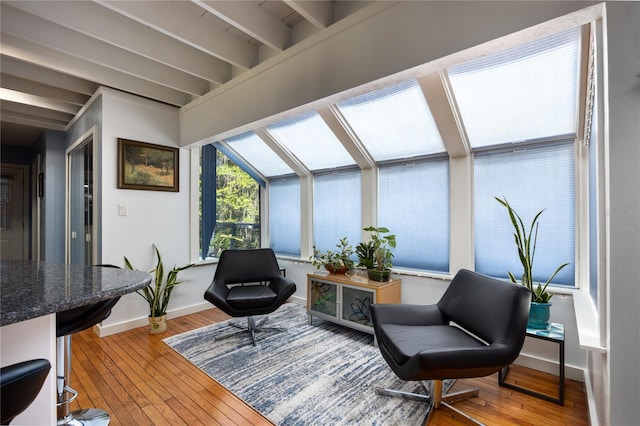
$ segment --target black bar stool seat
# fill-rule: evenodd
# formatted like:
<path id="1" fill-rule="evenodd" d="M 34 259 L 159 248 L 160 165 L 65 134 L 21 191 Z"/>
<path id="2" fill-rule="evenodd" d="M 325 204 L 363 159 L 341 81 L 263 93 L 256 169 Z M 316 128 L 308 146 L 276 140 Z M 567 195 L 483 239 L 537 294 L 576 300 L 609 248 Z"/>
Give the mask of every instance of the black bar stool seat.
<path id="1" fill-rule="evenodd" d="M 58 425 L 108 425 L 110 421 L 110 416 L 105 410 L 94 408 L 77 410 L 70 413 L 70 404 L 77 396 L 78 392 L 69 386 L 71 367 L 71 335 L 89 328 L 101 322 L 109 316 L 113 307 L 121 297 L 116 297 L 90 305 L 80 307 L 57 313 L 56 318 L 56 328 L 58 357 L 57 382 L 58 394 L 57 407 Z"/>
<path id="2" fill-rule="evenodd" d="M 7 425 L 17 416 L 30 406 L 33 401 L 39 393 L 50 370 L 51 365 L 49 361 L 45 359 L 34 359 L 2 367 L 0 373 L 0 424 Z"/>

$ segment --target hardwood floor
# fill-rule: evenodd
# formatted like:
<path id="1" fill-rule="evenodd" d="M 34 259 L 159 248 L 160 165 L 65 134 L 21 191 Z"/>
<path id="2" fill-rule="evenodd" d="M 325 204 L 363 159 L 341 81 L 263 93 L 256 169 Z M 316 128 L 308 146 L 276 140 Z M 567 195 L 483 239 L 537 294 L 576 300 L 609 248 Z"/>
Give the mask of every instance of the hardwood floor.
<path id="1" fill-rule="evenodd" d="M 71 410 L 94 407 L 103 408 L 111 414 L 111 425 L 271 425 L 269 421 L 183 358 L 161 341 L 167 337 L 227 319 L 226 315 L 216 308 L 170 320 L 168 331 L 160 335 L 150 335 L 144 327 L 99 339 L 90 329 L 73 335 L 72 387 L 79 391 L 79 395 Z M 480 388 L 480 396 L 464 401 L 455 402 L 455 406 L 467 414 L 489 425 L 588 425 L 588 415 L 583 384 L 572 380 L 565 381 L 565 403 L 563 407 L 498 385 L 497 374 L 484 378 L 459 380 L 454 386 L 454 391 L 476 386 Z M 557 390 L 557 377 L 514 365 L 509 374 L 509 380 L 554 395 Z M 463 425 L 469 422 L 445 407 L 433 413 L 430 425 Z"/>

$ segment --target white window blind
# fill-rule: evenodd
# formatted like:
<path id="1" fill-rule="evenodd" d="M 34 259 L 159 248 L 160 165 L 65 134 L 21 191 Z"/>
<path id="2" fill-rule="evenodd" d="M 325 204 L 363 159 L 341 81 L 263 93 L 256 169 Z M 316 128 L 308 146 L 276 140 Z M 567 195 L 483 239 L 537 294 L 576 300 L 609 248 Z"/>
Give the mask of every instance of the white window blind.
<path id="1" fill-rule="evenodd" d="M 477 156 L 474 161 L 475 200 L 475 270 L 491 276 L 507 278 L 510 270 L 519 279 L 522 275 L 522 267 L 517 254 L 513 235 L 514 231 L 506 209 L 493 198 L 505 198 L 522 218 L 525 226 L 530 226 L 532 219 L 538 211 L 545 209 L 539 219 L 539 230 L 533 268 L 534 280 L 544 283 L 560 264 L 570 262 L 554 280 L 555 284 L 574 286 L 575 262 L 575 205 L 574 150 L 572 140 L 564 144 L 547 146 L 513 152 L 502 152 Z"/>
<path id="2" fill-rule="evenodd" d="M 393 250 L 394 256 L 393 267 L 449 272 L 449 164 L 446 158 L 410 163 L 405 163 L 379 166 L 379 194 L 378 207 L 379 225 L 389 228 L 392 234 L 396 234 L 397 248 Z"/>
<path id="3" fill-rule="evenodd" d="M 293 170 L 254 132 L 250 131 L 227 139 L 224 141 L 237 153 L 252 166 L 256 168 L 263 176 L 267 177 L 280 176 L 289 174 L 293 174 Z"/>
<path id="4" fill-rule="evenodd" d="M 277 123 L 268 127 L 269 131 L 274 135 L 276 139 L 296 156 L 311 171 L 347 166 L 356 164 L 354 160 L 317 112 L 313 111 Z"/>
<path id="5" fill-rule="evenodd" d="M 336 249 L 336 245 L 342 237 L 347 237 L 350 243 L 354 246 L 360 241 L 362 228 L 361 219 L 361 175 L 360 170 L 345 170 L 337 172 L 314 175 L 313 237 L 316 248 L 323 251 Z"/>
<path id="6" fill-rule="evenodd" d="M 444 146 L 441 137 L 421 89 L 416 80 L 411 80 L 397 85 L 359 96 L 337 104 L 340 111 L 375 161 L 381 161 L 419 156 L 436 153 L 444 152 Z"/>
<path id="7" fill-rule="evenodd" d="M 456 66 L 448 70 L 449 79 L 471 144 L 474 148 L 504 143 L 544 138 L 551 136 L 576 133 L 577 78 L 578 74 L 580 39 L 579 28 L 570 30 Z"/>
<path id="8" fill-rule="evenodd" d="M 301 252 L 300 247 L 300 219 L 301 215 L 300 204 L 300 182 L 297 176 L 277 179 L 271 180 L 269 184 L 269 217 L 270 239 L 270 246 L 276 253 L 286 255 L 299 256 Z"/>

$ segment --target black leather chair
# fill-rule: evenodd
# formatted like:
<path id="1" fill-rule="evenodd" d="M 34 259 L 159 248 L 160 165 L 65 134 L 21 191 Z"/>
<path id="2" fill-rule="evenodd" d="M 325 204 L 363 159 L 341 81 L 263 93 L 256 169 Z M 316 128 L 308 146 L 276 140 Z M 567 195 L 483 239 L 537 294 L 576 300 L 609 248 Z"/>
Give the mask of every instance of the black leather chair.
<path id="1" fill-rule="evenodd" d="M 475 423 L 481 424 L 450 405 L 455 401 L 478 395 L 478 388 L 442 395 L 442 380 L 478 377 L 490 375 L 509 365 L 517 358 L 524 342 L 531 297 L 529 290 L 523 286 L 496 279 L 463 269 L 458 272 L 437 304 L 431 305 L 372 305 L 371 309 L 374 331 L 382 356 L 400 379 L 407 381 L 421 381 L 427 389 L 428 395 L 416 394 L 388 389 L 377 389 L 378 394 L 407 396 L 423 399 L 437 409 L 442 404 L 457 412 Z"/>
<path id="2" fill-rule="evenodd" d="M 45 359 L 35 359 L 6 366 L 0 369 L 0 420 L 2 425 L 7 425 L 17 416 L 30 406 L 33 401 L 39 393 L 50 370 L 51 365 L 49 361 Z"/>
<path id="3" fill-rule="evenodd" d="M 74 401 L 78 394 L 76 390 L 70 387 L 71 363 L 72 354 L 71 335 L 89 328 L 99 323 L 108 317 L 120 297 L 116 297 L 92 304 L 57 313 L 56 318 L 57 352 L 58 363 L 57 368 L 57 409 L 58 425 L 64 424 L 77 425 L 108 425 L 110 421 L 110 416 L 105 410 L 93 408 L 70 411 L 70 403 Z M 95 265 L 100 267 L 119 268 L 112 265 Z"/>
<path id="4" fill-rule="evenodd" d="M 237 324 L 231 324 L 248 332 L 254 345 L 256 346 L 255 331 L 277 331 L 282 329 L 262 327 L 268 318 L 266 316 L 261 322 L 256 324 L 253 315 L 265 315 L 273 312 L 284 303 L 297 290 L 294 282 L 282 275 L 273 250 L 269 249 L 253 249 L 251 250 L 225 250 L 221 254 L 213 280 L 211 284 L 204 294 L 204 298 L 232 317 L 247 317 L 247 328 Z M 226 335 L 216 336 L 217 340 L 236 334 L 232 333 Z"/>

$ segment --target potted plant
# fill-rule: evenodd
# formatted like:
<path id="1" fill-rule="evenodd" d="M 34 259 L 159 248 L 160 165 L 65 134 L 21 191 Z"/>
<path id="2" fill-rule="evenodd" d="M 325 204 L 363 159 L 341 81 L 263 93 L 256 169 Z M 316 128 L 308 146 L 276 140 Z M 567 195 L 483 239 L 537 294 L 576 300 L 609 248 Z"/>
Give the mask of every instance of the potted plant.
<path id="1" fill-rule="evenodd" d="M 337 250 L 329 250 L 323 253 L 314 246 L 313 247 L 314 253 L 310 258 L 312 265 L 319 269 L 323 267 L 332 274 L 344 274 L 349 270 L 353 269 L 355 262 L 350 257 L 354 252 L 353 247 L 348 242 L 347 236 L 340 239 L 338 244 L 336 244 Z"/>
<path id="2" fill-rule="evenodd" d="M 155 279 L 147 286 L 135 292 L 145 299 L 149 306 L 149 333 L 156 334 L 166 331 L 166 317 L 167 309 L 173 289 L 182 282 L 177 280 L 178 272 L 193 267 L 193 263 L 180 267 L 174 267 L 168 273 L 165 281 L 164 268 L 161 256 L 158 249 L 154 243 L 153 247 L 155 251 L 157 261 L 156 266 L 150 273 L 154 274 Z M 124 260 L 126 268 L 132 270 L 137 270 L 125 256 Z"/>
<path id="3" fill-rule="evenodd" d="M 396 248 L 396 239 L 395 235 L 389 233 L 389 229 L 385 227 L 376 227 L 370 226 L 362 230 L 370 232 L 370 239 L 365 242 L 360 242 L 356 247 L 356 254 L 359 260 L 358 266 L 363 266 L 367 268 L 368 277 L 373 280 L 378 281 L 387 281 L 390 276 L 392 265 L 393 254 L 389 248 Z"/>
<path id="4" fill-rule="evenodd" d="M 538 281 L 537 286 L 534 285 L 533 270 L 533 264 L 535 255 L 539 225 L 538 220 L 544 209 L 538 212 L 534 217 L 530 226 L 526 228 L 523 221 L 516 211 L 511 207 L 506 198 L 502 199 L 495 197 L 494 198 L 507 209 L 511 222 L 514 228 L 514 238 L 520 260 L 523 268 L 523 272 L 520 283 L 525 286 L 531 291 L 532 297 L 532 301 L 529 319 L 528 326 L 534 328 L 546 328 L 549 322 L 552 293 L 547 291 L 547 287 L 553 279 L 568 263 L 561 264 L 547 280 L 543 285 Z M 512 272 L 508 271 L 509 279 L 514 283 L 518 283 L 518 281 Z"/>

